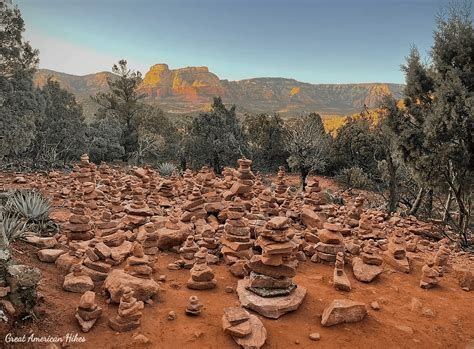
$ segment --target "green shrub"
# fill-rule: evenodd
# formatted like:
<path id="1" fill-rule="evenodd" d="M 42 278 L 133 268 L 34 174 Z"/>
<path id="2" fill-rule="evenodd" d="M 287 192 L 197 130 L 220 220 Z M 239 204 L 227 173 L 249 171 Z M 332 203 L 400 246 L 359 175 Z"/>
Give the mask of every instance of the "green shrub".
<path id="1" fill-rule="evenodd" d="M 339 182 L 348 187 L 354 188 L 365 189 L 369 189 L 373 187 L 373 182 L 369 178 L 365 172 L 359 167 L 355 166 L 356 167 L 344 168 L 337 174 L 336 178 Z"/>

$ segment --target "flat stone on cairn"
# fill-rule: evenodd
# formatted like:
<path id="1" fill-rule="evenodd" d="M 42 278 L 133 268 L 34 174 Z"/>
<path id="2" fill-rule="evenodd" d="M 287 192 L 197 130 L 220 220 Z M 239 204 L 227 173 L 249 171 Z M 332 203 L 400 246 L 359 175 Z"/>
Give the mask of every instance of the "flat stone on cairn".
<path id="1" fill-rule="evenodd" d="M 261 231 L 256 243 L 262 248 L 262 255 L 253 257 L 249 262 L 247 266 L 251 271 L 250 276 L 238 282 L 237 293 L 242 306 L 253 310 L 266 317 L 273 318 L 278 318 L 282 315 L 290 311 L 296 310 L 302 302 L 306 294 L 306 288 L 298 286 L 293 282 L 292 278 L 296 273 L 294 266 L 287 263 L 295 247 L 288 236 L 288 229 L 290 226 L 290 220 L 286 217 L 275 217 L 266 223 L 266 229 Z"/>
<path id="2" fill-rule="evenodd" d="M 95 293 L 91 291 L 86 291 L 82 296 L 79 305 L 76 310 L 75 316 L 83 332 L 88 332 L 93 327 L 97 320 L 101 317 L 102 313 L 102 308 L 96 304 Z"/>
<path id="3" fill-rule="evenodd" d="M 229 333 L 237 344 L 244 348 L 253 348 L 257 349 L 262 347 L 266 341 L 267 333 L 265 328 L 260 320 L 257 316 L 249 314 L 247 311 L 240 307 L 234 307 L 230 308 L 224 308 L 224 314 L 222 318 L 222 323 L 224 332 Z"/>
<path id="4" fill-rule="evenodd" d="M 145 224 L 147 221 L 147 217 L 153 216 L 153 212 L 146 203 L 142 188 L 135 187 L 133 191 L 133 196 L 132 203 L 124 207 L 127 214 L 123 221 L 125 225 L 130 226 L 139 226 Z"/>
<path id="5" fill-rule="evenodd" d="M 333 283 L 336 290 L 343 291 L 350 291 L 351 289 L 351 285 L 349 280 L 344 270 L 344 256 L 343 252 L 338 252 L 336 258 L 335 268 L 334 270 Z"/>
<path id="6" fill-rule="evenodd" d="M 194 296 L 190 296 L 185 313 L 187 314 L 185 315 L 197 316 L 200 314 L 203 306 L 200 302 L 198 298 L 199 297 L 192 295 Z"/>
<path id="7" fill-rule="evenodd" d="M 159 246 L 158 242 L 159 238 L 157 230 L 154 224 L 154 223 L 149 222 L 151 223 L 146 223 L 144 226 L 145 232 L 145 236 L 143 240 L 144 253 L 147 255 L 155 255 L 159 252 L 158 246 Z"/>
<path id="8" fill-rule="evenodd" d="M 144 308 L 144 303 L 141 301 L 137 301 L 137 299 L 133 297 L 133 292 L 131 288 L 125 287 L 120 302 L 118 311 L 118 315 L 109 319 L 109 325 L 114 331 L 121 332 L 130 331 L 135 329 L 140 326 L 140 320 L 142 316 L 142 311 Z"/>
<path id="9" fill-rule="evenodd" d="M 189 289 L 200 290 L 212 289 L 216 287 L 217 283 L 214 277 L 214 273 L 207 263 L 207 257 L 208 253 L 206 247 L 201 247 L 199 251 L 195 255 L 196 262 L 190 271 L 191 277 L 187 282 L 187 286 Z"/>

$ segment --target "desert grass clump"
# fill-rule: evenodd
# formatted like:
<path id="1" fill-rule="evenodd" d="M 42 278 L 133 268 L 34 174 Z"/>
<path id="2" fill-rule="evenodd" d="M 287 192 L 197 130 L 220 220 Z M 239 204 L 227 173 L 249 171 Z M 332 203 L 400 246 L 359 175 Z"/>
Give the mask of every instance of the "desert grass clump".
<path id="1" fill-rule="evenodd" d="M 356 166 L 342 169 L 337 175 L 336 178 L 339 182 L 348 187 L 352 188 L 365 189 L 367 190 L 372 188 L 373 183 L 364 171 L 359 167 Z"/>

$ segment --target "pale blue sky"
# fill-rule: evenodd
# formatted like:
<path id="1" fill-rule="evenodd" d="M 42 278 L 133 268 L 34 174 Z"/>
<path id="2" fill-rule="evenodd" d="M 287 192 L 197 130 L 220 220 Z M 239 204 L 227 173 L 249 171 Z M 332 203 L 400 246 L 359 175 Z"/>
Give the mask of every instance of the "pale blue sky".
<path id="1" fill-rule="evenodd" d="M 154 63 L 166 63 L 172 68 L 204 65 L 223 79 L 236 80 L 255 77 L 285 77 L 313 83 L 386 82 L 403 82 L 404 78 L 399 68 L 408 52 L 411 44 L 416 44 L 424 55 L 431 46 L 436 14 L 448 0 L 208 0 L 16 0 L 26 21 L 27 35 L 33 46 L 40 49 L 40 67 L 81 75 L 109 69 L 119 58 L 126 58 L 131 66 L 145 73 Z"/>

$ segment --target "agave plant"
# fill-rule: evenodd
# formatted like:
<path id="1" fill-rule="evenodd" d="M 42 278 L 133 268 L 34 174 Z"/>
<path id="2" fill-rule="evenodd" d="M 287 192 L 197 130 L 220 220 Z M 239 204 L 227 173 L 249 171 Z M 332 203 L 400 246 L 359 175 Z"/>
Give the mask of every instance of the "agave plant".
<path id="1" fill-rule="evenodd" d="M 4 250 L 8 248 L 11 242 L 19 238 L 24 234 L 26 226 L 26 222 L 22 219 L 20 215 L 12 213 L 4 213 L 0 212 L 0 249 Z"/>
<path id="2" fill-rule="evenodd" d="M 158 170 L 161 176 L 168 177 L 172 175 L 173 173 L 177 171 L 177 169 L 175 165 L 169 162 L 163 162 L 165 163 L 161 163 L 158 167 Z"/>
<path id="3" fill-rule="evenodd" d="M 17 190 L 11 194 L 7 202 L 6 207 L 8 211 L 19 214 L 30 222 L 35 222 L 47 220 L 49 216 L 51 208 L 51 202 L 40 193 L 40 192 L 32 190 Z"/>

